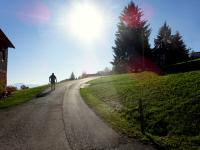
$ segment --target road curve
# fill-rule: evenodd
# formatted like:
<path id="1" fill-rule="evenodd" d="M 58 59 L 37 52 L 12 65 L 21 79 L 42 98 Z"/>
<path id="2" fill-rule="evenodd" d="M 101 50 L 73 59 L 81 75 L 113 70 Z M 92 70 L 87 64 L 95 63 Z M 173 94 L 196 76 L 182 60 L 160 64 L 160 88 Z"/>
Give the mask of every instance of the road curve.
<path id="1" fill-rule="evenodd" d="M 93 78 L 88 78 L 90 79 L 84 79 L 80 81 L 78 81 L 68 85 L 67 90 L 64 96 L 63 107 L 63 116 L 64 118 L 66 135 L 69 142 L 70 146 L 73 150 L 149 150 L 154 149 L 150 146 L 144 145 L 140 143 L 135 140 L 126 138 L 118 134 L 111 128 L 106 124 L 87 106 L 82 99 L 80 95 L 80 88 L 82 84 L 92 79 Z"/>
<path id="2" fill-rule="evenodd" d="M 87 79 L 65 82 L 57 85 L 56 90 L 43 97 L 34 99 L 24 104 L 10 108 L 0 110 L 0 150 L 105 150 L 149 150 L 153 149 L 150 146 L 144 145 L 134 140 L 122 137 L 106 124 L 85 104 L 80 95 L 79 91 L 81 84 L 82 84 L 92 79 L 92 78 Z"/>

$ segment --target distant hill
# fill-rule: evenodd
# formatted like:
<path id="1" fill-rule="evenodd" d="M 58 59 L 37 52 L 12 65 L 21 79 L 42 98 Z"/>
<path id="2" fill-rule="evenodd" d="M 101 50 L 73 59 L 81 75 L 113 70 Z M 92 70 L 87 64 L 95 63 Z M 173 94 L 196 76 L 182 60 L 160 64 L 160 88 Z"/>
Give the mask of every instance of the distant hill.
<path id="1" fill-rule="evenodd" d="M 11 84 L 11 86 L 14 86 L 18 88 L 16 89 L 21 89 L 21 86 L 24 85 L 30 88 L 36 87 L 40 85 L 36 84 L 32 84 L 18 83 L 14 83 L 16 84 Z"/>

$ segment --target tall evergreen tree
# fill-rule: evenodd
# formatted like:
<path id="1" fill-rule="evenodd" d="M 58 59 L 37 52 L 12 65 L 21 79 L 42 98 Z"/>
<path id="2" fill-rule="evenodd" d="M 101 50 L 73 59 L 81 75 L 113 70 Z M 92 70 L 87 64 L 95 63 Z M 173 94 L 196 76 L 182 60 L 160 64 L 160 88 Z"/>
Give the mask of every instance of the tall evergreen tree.
<path id="1" fill-rule="evenodd" d="M 189 58 L 189 50 L 186 46 L 186 45 L 183 40 L 182 37 L 179 32 L 176 32 L 176 34 L 172 36 L 172 49 L 171 60 L 172 60 L 171 62 L 172 64 L 180 62 L 187 61 Z"/>
<path id="2" fill-rule="evenodd" d="M 75 80 L 75 76 L 73 72 L 72 71 L 70 78 L 70 80 Z"/>
<path id="3" fill-rule="evenodd" d="M 172 36 L 171 29 L 167 24 L 166 21 L 163 26 L 160 29 L 156 39 L 154 40 L 155 44 L 154 53 L 155 59 L 157 63 L 160 67 L 163 67 L 168 65 L 175 64 L 175 63 L 188 60 L 188 54 L 189 50 L 187 49 L 182 37 L 179 32 L 176 32 L 176 34 Z"/>
<path id="4" fill-rule="evenodd" d="M 155 45 L 154 50 L 155 61 L 158 62 L 156 63 L 162 67 L 170 63 L 169 60 L 170 62 L 170 52 L 172 45 L 172 39 L 171 28 L 167 25 L 166 21 L 163 26 L 160 29 L 156 39 L 154 41 Z"/>
<path id="5" fill-rule="evenodd" d="M 114 59 L 111 63 L 113 64 L 113 68 L 116 72 L 121 73 L 131 71 L 136 71 L 139 69 L 144 69 L 142 63 L 144 62 L 143 60 L 143 56 L 147 58 L 150 54 L 150 47 L 149 42 L 148 42 L 151 30 L 149 29 L 149 25 L 146 20 L 142 19 L 143 13 L 139 7 L 132 2 L 130 2 L 130 4 L 126 7 L 124 9 L 120 17 L 120 22 L 118 25 L 118 30 L 116 34 L 115 45 L 113 48 L 114 54 Z"/>

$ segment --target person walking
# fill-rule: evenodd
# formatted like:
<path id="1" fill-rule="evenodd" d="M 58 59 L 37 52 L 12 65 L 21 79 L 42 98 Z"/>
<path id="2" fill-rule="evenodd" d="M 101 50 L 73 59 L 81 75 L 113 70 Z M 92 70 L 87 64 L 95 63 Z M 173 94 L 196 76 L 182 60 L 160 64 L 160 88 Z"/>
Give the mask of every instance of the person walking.
<path id="1" fill-rule="evenodd" d="M 54 74 L 53 72 L 49 78 L 49 81 L 51 85 L 51 90 L 55 90 L 55 84 L 57 83 L 57 79 L 55 75 Z"/>

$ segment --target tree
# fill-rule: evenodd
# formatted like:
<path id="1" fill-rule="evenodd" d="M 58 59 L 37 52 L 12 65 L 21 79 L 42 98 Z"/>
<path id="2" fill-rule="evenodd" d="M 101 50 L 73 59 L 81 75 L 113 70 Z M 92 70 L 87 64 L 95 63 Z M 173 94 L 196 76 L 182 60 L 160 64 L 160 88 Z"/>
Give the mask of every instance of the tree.
<path id="1" fill-rule="evenodd" d="M 29 89 L 29 87 L 25 85 L 21 85 L 20 89 L 21 87 L 21 90 Z"/>
<path id="2" fill-rule="evenodd" d="M 149 25 L 146 20 L 142 19 L 143 13 L 139 7 L 133 2 L 129 2 L 131 3 L 126 7 L 124 9 L 120 17 L 120 21 L 118 25 L 118 30 L 116 34 L 115 45 L 113 48 L 114 56 L 113 54 L 114 59 L 111 63 L 113 66 L 114 71 L 118 73 L 137 71 L 139 69 L 144 69 L 142 64 L 144 61 L 143 56 L 147 57 L 151 54 L 149 42 L 148 42 L 151 31 L 149 28 Z"/>
<path id="3" fill-rule="evenodd" d="M 183 40 L 182 37 L 178 31 L 177 31 L 175 35 L 172 36 L 172 49 L 171 60 L 171 64 L 172 64 L 180 62 L 187 61 L 189 58 L 189 50 L 190 49 L 186 48 L 186 45 Z"/>
<path id="4" fill-rule="evenodd" d="M 168 64 L 169 64 L 170 58 L 170 52 L 172 45 L 172 39 L 171 28 L 167 25 L 166 21 L 163 26 L 160 29 L 156 39 L 154 41 L 155 44 L 154 51 L 155 60 L 160 67 L 162 67 Z"/>
<path id="5" fill-rule="evenodd" d="M 112 70 L 111 70 L 107 67 L 105 67 L 104 70 L 100 71 L 97 72 L 98 75 L 106 76 L 107 75 L 111 75 L 112 74 Z"/>
<path id="6" fill-rule="evenodd" d="M 70 78 L 70 80 L 75 80 L 75 76 L 73 72 L 72 71 Z"/>
<path id="7" fill-rule="evenodd" d="M 86 78 L 87 76 L 87 72 L 83 71 L 81 77 L 82 78 Z"/>
<path id="8" fill-rule="evenodd" d="M 188 55 L 189 49 L 187 49 L 182 37 L 179 32 L 176 32 L 176 34 L 172 36 L 171 29 L 167 24 L 166 21 L 163 26 L 160 29 L 156 39 L 154 40 L 155 44 L 154 52 L 155 60 L 160 67 L 162 67 L 184 61 L 188 60 L 189 56 Z"/>

